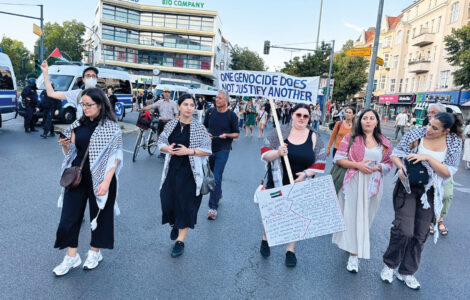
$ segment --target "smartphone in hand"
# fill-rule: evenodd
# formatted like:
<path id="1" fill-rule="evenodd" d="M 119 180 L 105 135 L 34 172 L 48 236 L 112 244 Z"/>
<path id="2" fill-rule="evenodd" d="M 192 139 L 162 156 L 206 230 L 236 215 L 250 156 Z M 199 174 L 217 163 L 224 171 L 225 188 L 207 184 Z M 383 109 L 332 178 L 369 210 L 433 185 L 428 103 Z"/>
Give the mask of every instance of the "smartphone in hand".
<path id="1" fill-rule="evenodd" d="M 55 133 L 59 135 L 61 139 L 68 139 L 65 134 L 60 131 L 54 131 Z"/>

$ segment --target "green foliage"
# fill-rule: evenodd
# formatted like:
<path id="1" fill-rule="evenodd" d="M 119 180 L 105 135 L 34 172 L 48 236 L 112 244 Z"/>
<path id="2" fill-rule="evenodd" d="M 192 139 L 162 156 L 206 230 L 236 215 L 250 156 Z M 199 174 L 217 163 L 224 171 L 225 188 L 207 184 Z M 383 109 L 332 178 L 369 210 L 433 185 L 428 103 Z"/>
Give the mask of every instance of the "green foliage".
<path id="1" fill-rule="evenodd" d="M 328 74 L 329 68 L 329 62 L 328 57 L 330 53 L 330 46 L 323 43 L 319 49 L 323 51 L 318 51 L 313 54 L 309 53 L 305 55 L 301 59 L 297 56 L 287 62 L 284 62 L 284 67 L 280 71 L 283 73 L 288 74 L 294 76 L 302 77 L 317 76 L 324 76 Z"/>
<path id="2" fill-rule="evenodd" d="M 267 70 L 264 61 L 257 53 L 252 51 L 247 48 L 241 48 L 237 45 L 235 45 L 231 52 L 232 57 L 232 61 L 229 67 L 233 70 L 246 70 L 259 71 L 263 71 Z"/>
<path id="3" fill-rule="evenodd" d="M 31 54 L 21 41 L 15 40 L 7 37 L 3 37 L 0 43 L 0 47 L 4 50 L 1 50 L 10 57 L 17 80 L 24 80 L 29 74 L 33 72 L 33 67 Z"/>
<path id="4" fill-rule="evenodd" d="M 463 89 L 470 89 L 470 24 L 467 25 L 459 29 L 453 29 L 451 34 L 445 37 L 445 49 L 448 54 L 447 60 L 451 65 L 459 67 L 456 71 L 453 72 L 453 80 L 455 85 L 459 86 Z"/>
<path id="5" fill-rule="evenodd" d="M 83 23 L 73 20 L 64 22 L 61 24 L 47 22 L 44 26 L 44 47 L 46 47 L 48 53 L 45 53 L 45 59 L 57 47 L 65 57 L 67 59 L 75 61 L 81 61 L 84 50 L 84 34 L 86 29 Z M 36 45 L 40 45 L 40 39 L 37 39 Z"/>

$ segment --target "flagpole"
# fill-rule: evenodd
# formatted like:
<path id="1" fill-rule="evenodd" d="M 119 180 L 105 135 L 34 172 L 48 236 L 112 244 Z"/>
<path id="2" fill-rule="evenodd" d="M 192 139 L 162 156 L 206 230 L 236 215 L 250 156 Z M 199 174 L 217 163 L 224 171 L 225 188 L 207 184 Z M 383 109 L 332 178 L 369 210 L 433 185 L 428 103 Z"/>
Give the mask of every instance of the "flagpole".
<path id="1" fill-rule="evenodd" d="M 276 109 L 274 100 L 271 97 L 269 100 L 271 107 L 271 111 L 273 112 L 273 116 L 277 133 L 279 139 L 280 145 L 284 145 L 284 142 L 279 122 Z M 283 156 L 283 157 L 286 167 L 290 184 L 293 184 L 294 182 L 293 176 L 290 164 L 287 155 Z"/>

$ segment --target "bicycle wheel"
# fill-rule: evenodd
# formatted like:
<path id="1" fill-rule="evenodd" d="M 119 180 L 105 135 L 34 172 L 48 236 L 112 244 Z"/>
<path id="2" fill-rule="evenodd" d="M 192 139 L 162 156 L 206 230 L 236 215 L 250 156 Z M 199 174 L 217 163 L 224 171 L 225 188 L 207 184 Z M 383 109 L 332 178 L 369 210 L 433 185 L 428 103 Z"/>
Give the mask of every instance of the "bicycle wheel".
<path id="1" fill-rule="evenodd" d="M 137 138 L 137 139 L 133 155 L 133 162 L 135 162 L 140 148 L 141 147 L 141 143 L 143 135 L 144 130 L 140 130 L 140 132 Z"/>
<path id="2" fill-rule="evenodd" d="M 147 145 L 148 148 L 147 148 L 149 155 L 153 155 L 156 151 L 157 147 L 157 137 L 156 133 L 152 130 L 150 133 Z"/>

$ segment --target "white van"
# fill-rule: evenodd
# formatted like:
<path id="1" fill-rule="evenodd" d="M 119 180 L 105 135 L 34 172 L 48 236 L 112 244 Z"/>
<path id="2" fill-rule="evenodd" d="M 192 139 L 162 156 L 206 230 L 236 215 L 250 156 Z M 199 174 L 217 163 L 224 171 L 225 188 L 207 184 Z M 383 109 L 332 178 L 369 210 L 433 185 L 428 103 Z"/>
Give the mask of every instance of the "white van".
<path id="1" fill-rule="evenodd" d="M 162 94 L 164 89 L 168 89 L 172 92 L 171 93 L 170 99 L 173 100 L 177 101 L 179 97 L 180 96 L 188 92 L 188 88 L 183 86 L 178 85 L 166 84 L 158 84 L 154 90 L 153 93 L 156 98 L 156 99 L 163 98 Z"/>
<path id="2" fill-rule="evenodd" d="M 97 86 L 105 90 L 108 86 L 112 86 L 119 103 L 121 103 L 124 111 L 118 111 L 121 105 L 116 104 L 116 115 L 121 121 L 125 116 L 125 112 L 132 111 L 132 86 L 130 80 L 130 76 L 127 72 L 104 67 L 98 67 L 98 82 Z M 66 92 L 72 90 L 78 89 L 83 85 L 83 81 L 81 77 L 84 69 L 89 66 L 74 65 L 70 64 L 64 65 L 53 65 L 49 67 L 49 76 L 51 81 L 54 85 L 56 91 Z M 76 108 L 74 104 L 70 103 L 66 100 L 62 100 L 62 107 L 59 114 L 56 118 L 65 123 L 71 123 L 75 120 L 76 112 Z M 38 92 L 38 97 L 44 89 L 44 82 L 42 73 L 37 80 Z M 24 109 L 21 104 L 19 114 L 24 115 Z"/>
<path id="3" fill-rule="evenodd" d="M 13 113 L 16 111 L 17 103 L 17 90 L 16 79 L 11 61 L 8 55 L 0 52 L 0 128 L 2 124 L 2 114 Z"/>

